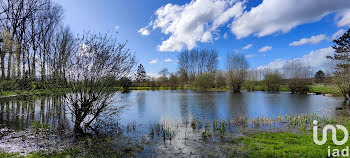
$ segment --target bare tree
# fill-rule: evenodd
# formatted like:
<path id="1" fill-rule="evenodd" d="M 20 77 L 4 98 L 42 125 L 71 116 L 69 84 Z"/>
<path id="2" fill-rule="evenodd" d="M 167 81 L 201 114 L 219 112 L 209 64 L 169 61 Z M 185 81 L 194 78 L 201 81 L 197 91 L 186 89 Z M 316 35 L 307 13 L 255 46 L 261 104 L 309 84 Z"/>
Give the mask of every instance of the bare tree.
<path id="1" fill-rule="evenodd" d="M 246 77 L 248 68 L 249 68 L 248 62 L 244 56 L 243 54 L 234 54 L 232 53 L 227 55 L 226 72 L 226 77 L 227 83 L 231 88 L 234 93 L 239 93 L 243 83 Z"/>
<path id="2" fill-rule="evenodd" d="M 76 134 L 83 134 L 85 129 L 94 129 L 93 124 L 100 115 L 100 114 L 109 110 L 115 111 L 119 111 L 121 107 L 115 107 L 118 109 L 109 109 L 107 108 L 115 92 L 108 90 L 109 86 L 108 79 L 112 79 L 116 80 L 129 75 L 135 64 L 135 58 L 126 47 L 126 43 L 118 43 L 112 36 L 106 35 L 85 33 L 79 40 L 80 46 L 74 51 L 70 61 L 71 64 L 67 71 L 68 86 L 72 87 L 73 92 L 68 94 L 65 96 L 71 105 L 70 109 L 74 119 L 74 130 Z"/>
<path id="3" fill-rule="evenodd" d="M 310 78 L 312 78 L 312 71 L 310 67 L 305 65 L 305 64 L 297 60 L 293 60 L 284 65 L 283 69 L 285 78 L 287 79 L 287 83 L 291 93 L 306 93 L 309 89 L 309 85 L 313 82 L 311 82 Z"/>
<path id="4" fill-rule="evenodd" d="M 159 78 L 160 81 L 163 86 L 166 86 L 167 84 L 168 79 L 167 74 L 168 76 L 169 72 L 167 68 L 163 68 L 159 73 L 161 76 Z"/>
<path id="5" fill-rule="evenodd" d="M 249 91 L 254 91 L 255 89 L 256 84 L 257 86 L 258 76 L 258 70 L 254 69 L 249 69 L 247 72 L 246 81 L 244 83 L 245 88 Z"/>
<path id="6" fill-rule="evenodd" d="M 67 70 L 70 65 L 69 64 L 69 60 L 72 56 L 72 52 L 76 49 L 77 45 L 77 44 L 73 35 L 70 31 L 69 27 L 61 27 L 57 33 L 55 35 L 53 42 L 53 53 L 51 53 L 50 60 L 50 64 L 53 69 L 53 74 L 51 75 L 53 79 L 59 82 L 65 81 L 67 76 L 66 70 Z M 62 84 L 58 83 L 56 84 L 60 85 Z"/>
<path id="7" fill-rule="evenodd" d="M 215 73 L 218 63 L 218 53 L 214 50 L 193 50 L 189 51 L 188 50 L 181 52 L 178 58 L 179 69 L 183 74 L 187 74 L 186 75 L 190 81 L 193 81 L 197 75 L 204 73 Z"/>

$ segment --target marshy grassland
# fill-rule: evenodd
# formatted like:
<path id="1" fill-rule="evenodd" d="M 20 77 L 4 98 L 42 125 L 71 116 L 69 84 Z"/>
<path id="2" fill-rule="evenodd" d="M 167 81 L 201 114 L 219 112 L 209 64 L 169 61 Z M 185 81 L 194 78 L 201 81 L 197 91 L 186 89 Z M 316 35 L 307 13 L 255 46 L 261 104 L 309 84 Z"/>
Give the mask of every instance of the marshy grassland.
<path id="1" fill-rule="evenodd" d="M 10 153 L 4 152 L 0 153 L 0 157 L 100 157 L 119 157 L 148 156 L 198 156 L 227 157 L 313 157 L 327 157 L 327 147 L 343 149 L 350 145 L 349 141 L 340 147 L 331 142 L 331 135 L 328 135 L 328 140 L 325 145 L 319 146 L 314 143 L 312 134 L 313 120 L 318 120 L 319 124 L 319 134 L 322 127 L 327 124 L 343 124 L 348 130 L 350 127 L 350 121 L 341 118 L 337 119 L 321 116 L 314 114 L 302 114 L 293 116 L 279 116 L 276 118 L 263 118 L 247 119 L 244 117 L 238 117 L 233 120 L 217 120 L 210 122 L 202 122 L 197 120 L 193 120 L 188 122 L 167 122 L 155 123 L 149 126 L 144 125 L 132 122 L 118 129 L 117 135 L 104 135 L 97 137 L 86 137 L 74 142 L 61 151 L 41 151 L 23 155 L 19 153 Z M 186 146 L 191 146 L 192 151 L 188 152 L 183 149 L 175 147 L 184 142 Z M 344 134 L 338 131 L 338 139 L 343 138 Z M 40 132 L 41 126 L 38 126 Z M 321 133 L 318 137 L 321 138 Z"/>

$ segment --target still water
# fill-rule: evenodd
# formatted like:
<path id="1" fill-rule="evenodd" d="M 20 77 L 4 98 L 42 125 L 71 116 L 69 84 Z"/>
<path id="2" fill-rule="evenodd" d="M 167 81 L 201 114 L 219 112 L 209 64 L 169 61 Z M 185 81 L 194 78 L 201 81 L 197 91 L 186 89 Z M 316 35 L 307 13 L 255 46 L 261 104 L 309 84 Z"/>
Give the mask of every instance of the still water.
<path id="1" fill-rule="evenodd" d="M 310 113 L 333 117 L 340 115 L 336 108 L 342 106 L 342 98 L 326 97 L 322 95 L 306 95 L 290 94 L 286 92 L 274 93 L 263 92 L 259 91 L 255 92 L 243 92 L 239 94 L 234 94 L 230 92 L 203 92 L 191 90 L 160 90 L 158 91 L 133 91 L 129 93 L 119 93 L 114 96 L 111 106 L 127 105 L 121 114 L 112 116 L 112 120 L 124 124 L 135 121 L 141 124 L 148 124 L 166 121 L 175 122 L 173 121 L 181 122 L 193 120 L 207 121 L 220 120 L 228 120 L 243 116 L 249 119 L 260 117 L 268 117 L 275 118 L 279 116 Z M 65 103 L 63 97 L 55 97 L 19 98 L 13 97 L 11 98 L 0 98 L 0 125 L 10 127 L 14 129 L 21 129 L 29 127 L 33 121 L 50 125 L 50 128 L 60 129 L 64 129 L 71 126 L 71 115 L 67 103 Z M 342 114 L 347 113 L 347 110 L 341 112 Z"/>

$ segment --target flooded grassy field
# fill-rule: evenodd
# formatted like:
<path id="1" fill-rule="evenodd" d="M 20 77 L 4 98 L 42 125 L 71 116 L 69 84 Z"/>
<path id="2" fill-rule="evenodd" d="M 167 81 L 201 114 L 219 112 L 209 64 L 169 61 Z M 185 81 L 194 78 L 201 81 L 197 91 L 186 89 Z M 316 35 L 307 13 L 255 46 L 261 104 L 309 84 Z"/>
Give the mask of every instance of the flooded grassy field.
<path id="1" fill-rule="evenodd" d="M 240 137 L 254 134 L 264 131 L 285 131 L 297 133 L 301 130 L 309 130 L 312 126 L 312 120 L 318 120 L 323 124 L 333 124 L 339 118 L 348 116 L 349 109 L 342 105 L 342 100 L 334 97 L 326 97 L 322 95 L 305 95 L 291 94 L 284 92 L 277 93 L 259 92 L 243 92 L 239 95 L 228 92 L 204 92 L 189 90 L 163 90 L 161 91 L 133 91 L 129 93 L 119 93 L 114 96 L 110 109 L 97 120 L 98 128 L 97 134 L 98 140 L 102 139 L 105 141 L 96 141 L 94 137 L 76 141 L 70 133 L 73 127 L 71 111 L 69 106 L 62 96 L 22 97 L 8 97 L 0 99 L 0 124 L 2 128 L 1 136 L 2 140 L 0 147 L 3 150 L 14 153 L 26 154 L 40 151 L 59 152 L 67 150 L 74 153 L 76 145 L 83 149 L 89 148 L 91 153 L 108 152 L 111 150 L 118 151 L 122 150 L 123 155 L 155 157 L 160 156 L 200 156 L 209 155 L 219 157 L 231 155 L 245 155 L 236 150 L 238 147 L 232 148 L 232 142 Z M 100 146 L 108 151 L 91 148 L 91 146 Z M 113 112 L 114 107 L 126 107 Z M 18 140 L 25 142 L 19 144 Z M 46 137 L 37 137 L 41 135 Z"/>

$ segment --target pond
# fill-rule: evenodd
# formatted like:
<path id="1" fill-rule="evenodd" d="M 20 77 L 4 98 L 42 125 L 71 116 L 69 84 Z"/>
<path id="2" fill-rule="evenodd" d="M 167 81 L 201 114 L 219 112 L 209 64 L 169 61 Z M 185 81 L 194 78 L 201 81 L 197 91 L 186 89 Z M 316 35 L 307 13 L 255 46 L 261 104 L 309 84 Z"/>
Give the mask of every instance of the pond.
<path id="1" fill-rule="evenodd" d="M 342 99 L 334 97 L 326 97 L 322 95 L 308 95 L 290 94 L 286 92 L 272 93 L 259 91 L 253 92 L 243 92 L 239 94 L 235 94 L 230 92 L 204 92 L 192 90 L 161 90 L 157 91 L 133 91 L 129 93 L 117 93 L 113 99 L 111 106 L 127 105 L 123 112 L 119 115 L 112 116 L 112 120 L 124 124 L 135 122 L 139 124 L 150 124 L 159 123 L 164 121 L 171 122 L 182 122 L 194 120 L 198 120 L 204 122 L 209 122 L 215 120 L 230 120 L 235 118 L 244 116 L 245 118 L 252 119 L 259 117 L 266 117 L 275 118 L 280 116 L 311 113 L 329 117 L 335 117 L 341 115 L 347 115 L 349 110 L 337 111 L 336 108 L 342 106 Z M 14 129 L 23 129 L 32 125 L 33 121 L 48 125 L 52 128 L 57 129 L 64 129 L 71 126 L 71 114 L 62 97 L 20 97 L 22 98 L 13 97 L 11 98 L 0 98 L 0 124 Z"/>

